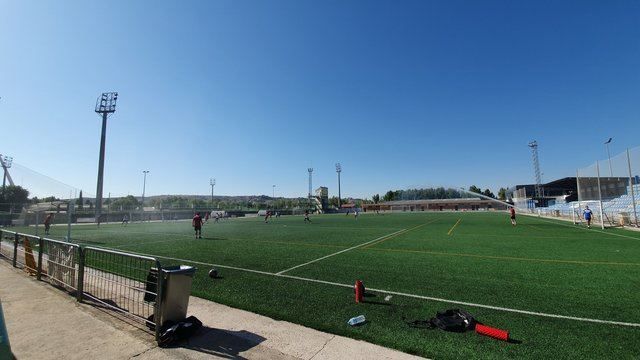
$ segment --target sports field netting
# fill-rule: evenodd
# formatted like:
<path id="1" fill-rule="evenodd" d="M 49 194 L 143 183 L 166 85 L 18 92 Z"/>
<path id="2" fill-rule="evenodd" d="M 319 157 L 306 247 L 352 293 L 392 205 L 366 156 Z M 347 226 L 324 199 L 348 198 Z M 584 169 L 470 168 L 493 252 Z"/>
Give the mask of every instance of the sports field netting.
<path id="1" fill-rule="evenodd" d="M 540 218 L 519 216 L 517 227 L 511 226 L 507 215 L 501 212 L 412 213 L 362 214 L 357 218 L 343 215 L 313 215 L 311 224 L 303 223 L 303 216 L 283 216 L 266 223 L 260 218 L 232 219 L 204 225 L 203 239 L 194 239 L 189 221 L 130 224 L 75 225 L 73 239 L 77 242 L 163 257 L 164 264 L 190 264 L 199 268 L 194 281 L 194 295 L 272 317 L 434 358 L 596 358 L 631 358 L 640 354 L 640 312 L 638 306 L 640 283 L 640 233 L 614 229 L 603 231 Z M 429 319 L 438 309 L 463 308 L 487 324 L 509 330 L 518 343 L 504 343 L 470 333 L 459 334 L 408 327 L 407 321 Z M 352 286 L 356 279 L 362 280 L 369 291 L 364 304 L 355 304 Z M 367 317 L 367 325 L 350 328 L 345 321 L 362 313 Z M 53 226 L 52 237 L 61 239 L 66 233 L 65 228 Z M 206 273 L 212 267 L 218 268 L 221 278 L 211 280 Z M 31 226 L 18 231 L 34 231 Z"/>

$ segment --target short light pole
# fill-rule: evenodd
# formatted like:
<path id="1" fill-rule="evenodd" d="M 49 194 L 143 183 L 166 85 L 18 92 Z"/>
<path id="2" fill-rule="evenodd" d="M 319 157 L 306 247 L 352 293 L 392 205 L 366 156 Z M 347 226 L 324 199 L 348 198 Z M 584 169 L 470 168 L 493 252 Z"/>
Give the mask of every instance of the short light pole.
<path id="1" fill-rule="evenodd" d="M 338 178 L 338 208 L 342 207 L 341 206 L 341 186 L 340 175 L 342 170 L 341 165 L 340 163 L 336 163 L 335 166 Z"/>
<path id="2" fill-rule="evenodd" d="M 608 157 L 608 161 L 610 170 L 610 176 L 613 177 L 612 166 L 611 162 L 611 158 L 609 148 L 609 144 L 610 144 L 612 140 L 611 136 L 605 143 Z"/>
<path id="3" fill-rule="evenodd" d="M 102 208 L 103 179 L 104 171 L 105 144 L 106 138 L 106 133 L 107 117 L 116 111 L 116 104 L 118 96 L 118 92 L 108 92 L 103 94 L 97 99 L 96 103 L 95 112 L 102 115 L 102 126 L 100 148 L 96 197 L 96 221 L 99 225 Z"/>
<path id="4" fill-rule="evenodd" d="M 141 206 L 141 222 L 143 221 L 144 209 L 144 205 L 146 186 L 146 177 L 149 172 L 148 170 L 143 170 L 144 177 L 143 178 L 143 188 Z"/>
<path id="5" fill-rule="evenodd" d="M 213 205 L 214 199 L 213 201 L 214 192 L 214 188 L 216 183 L 216 179 L 212 178 L 210 179 L 211 193 L 211 208 L 213 211 Z"/>

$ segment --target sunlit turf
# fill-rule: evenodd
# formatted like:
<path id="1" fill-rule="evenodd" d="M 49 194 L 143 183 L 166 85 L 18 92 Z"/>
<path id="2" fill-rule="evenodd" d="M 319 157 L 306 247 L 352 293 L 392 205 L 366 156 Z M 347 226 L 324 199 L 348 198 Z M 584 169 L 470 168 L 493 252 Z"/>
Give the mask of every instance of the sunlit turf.
<path id="1" fill-rule="evenodd" d="M 362 214 L 357 220 L 351 215 L 313 215 L 311 224 L 304 223 L 302 216 L 273 219 L 267 224 L 260 218 L 233 219 L 204 225 L 203 239 L 195 239 L 189 222 L 144 223 L 140 224 L 77 225 L 72 227 L 72 240 L 79 243 L 159 256 L 164 264 L 192 264 L 198 268 L 192 294 L 229 305 L 338 334 L 357 338 L 433 358 L 624 358 L 640 357 L 640 327 L 624 326 L 545 317 L 416 298 L 396 294 L 386 301 L 389 291 L 511 309 L 640 324 L 640 233 L 614 229 L 602 231 L 544 219 L 520 216 L 518 226 L 512 227 L 504 213 L 447 213 Z M 520 343 L 503 343 L 471 333 L 461 334 L 411 328 L 406 321 L 431 318 L 436 311 L 448 308 L 464 308 L 484 323 L 509 330 Z M 353 289 L 339 285 L 351 285 L 360 278 L 371 291 L 364 304 L 354 304 Z M 345 323 L 349 318 L 363 313 L 369 321 L 363 326 L 352 328 Z M 211 264 L 219 265 L 221 278 L 212 280 L 205 275 Z M 54 226 L 51 237 L 61 239 L 66 235 L 66 227 Z M 291 270 L 286 270 L 356 246 L 358 247 Z M 17 230 L 33 233 L 32 228 Z M 333 283 L 313 282 L 309 279 Z"/>

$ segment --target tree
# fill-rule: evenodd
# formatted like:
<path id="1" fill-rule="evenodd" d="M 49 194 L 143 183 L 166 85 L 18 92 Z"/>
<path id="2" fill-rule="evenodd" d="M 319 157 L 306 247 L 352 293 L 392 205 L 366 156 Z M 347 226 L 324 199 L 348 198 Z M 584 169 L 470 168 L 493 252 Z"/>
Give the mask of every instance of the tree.
<path id="1" fill-rule="evenodd" d="M 498 199 L 501 200 L 505 201 L 506 199 L 506 193 L 507 189 L 502 187 L 501 187 L 498 192 Z"/>
<path id="2" fill-rule="evenodd" d="M 470 186 L 468 190 L 471 192 L 476 193 L 482 194 L 482 190 L 474 185 Z"/>
<path id="3" fill-rule="evenodd" d="M 489 189 L 485 189 L 482 193 L 484 195 L 488 197 L 495 198 L 495 196 Z"/>
<path id="4" fill-rule="evenodd" d="M 386 201 L 391 201 L 395 200 L 395 195 L 396 195 L 394 191 L 389 190 L 383 197 L 383 200 Z"/>
<path id="5" fill-rule="evenodd" d="M 380 199 L 380 195 L 378 194 L 377 194 L 373 196 L 372 199 L 374 203 L 375 204 L 379 203 Z"/>
<path id="6" fill-rule="evenodd" d="M 50 197 L 46 197 L 41 200 L 43 202 L 51 202 L 57 201 L 61 200 L 59 199 L 54 196 L 48 196 Z"/>
<path id="7" fill-rule="evenodd" d="M 29 191 L 25 189 L 20 186 L 14 185 L 10 185 L 5 187 L 1 194 L 0 199 L 0 210 L 9 211 L 16 205 L 20 205 L 24 204 L 28 202 Z"/>
<path id="8" fill-rule="evenodd" d="M 124 210 L 129 210 L 134 209 L 138 207 L 140 203 L 139 202 L 134 196 L 130 195 L 127 196 L 127 197 L 115 199 L 112 206 L 116 208 L 120 207 Z"/>
<path id="9" fill-rule="evenodd" d="M 76 205 L 78 205 L 81 209 L 83 205 L 84 204 L 82 190 L 81 190 L 79 194 L 79 196 L 77 200 L 76 201 Z"/>
<path id="10" fill-rule="evenodd" d="M 93 209 L 93 204 L 88 198 L 85 203 L 88 205 L 90 210 Z"/>

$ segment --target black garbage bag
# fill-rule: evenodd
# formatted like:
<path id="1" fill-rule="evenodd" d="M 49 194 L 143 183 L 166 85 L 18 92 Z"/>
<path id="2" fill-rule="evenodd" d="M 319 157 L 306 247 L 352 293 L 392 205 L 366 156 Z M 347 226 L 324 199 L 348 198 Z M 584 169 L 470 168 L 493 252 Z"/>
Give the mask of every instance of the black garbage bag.
<path id="1" fill-rule="evenodd" d="M 202 322 L 194 316 L 190 316 L 182 321 L 178 322 L 168 321 L 164 323 L 160 333 L 159 346 L 168 346 L 187 339 L 193 335 L 196 331 L 202 327 Z"/>

